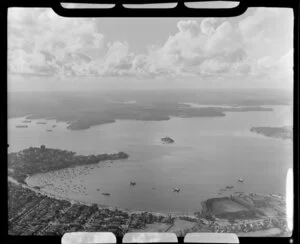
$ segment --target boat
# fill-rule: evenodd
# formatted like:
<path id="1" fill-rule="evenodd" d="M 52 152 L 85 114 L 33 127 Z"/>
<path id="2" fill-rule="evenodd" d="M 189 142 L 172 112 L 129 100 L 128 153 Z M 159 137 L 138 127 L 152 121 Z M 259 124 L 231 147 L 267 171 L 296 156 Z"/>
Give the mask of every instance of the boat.
<path id="1" fill-rule="evenodd" d="M 180 188 L 173 188 L 173 192 L 178 192 L 176 193 L 180 192 Z"/>
<path id="2" fill-rule="evenodd" d="M 167 136 L 163 138 L 161 138 L 162 143 L 165 144 L 171 144 L 175 142 L 173 139 Z"/>
<path id="3" fill-rule="evenodd" d="M 16 128 L 28 128 L 28 126 L 26 125 L 17 125 Z"/>
<path id="4" fill-rule="evenodd" d="M 102 193 L 102 195 L 108 196 L 112 195 L 109 193 Z"/>
<path id="5" fill-rule="evenodd" d="M 230 189 L 234 188 L 234 186 L 226 186 L 226 189 Z"/>
<path id="6" fill-rule="evenodd" d="M 240 178 L 237 180 L 242 183 L 243 181 L 244 183 L 244 179 Z"/>
<path id="7" fill-rule="evenodd" d="M 57 125 L 52 125 L 52 128 L 55 128 L 56 126 Z"/>
<path id="8" fill-rule="evenodd" d="M 31 120 L 23 120 L 22 123 L 31 123 Z"/>
<path id="9" fill-rule="evenodd" d="M 45 130 L 48 132 L 52 132 L 52 130 L 50 129 Z"/>
<path id="10" fill-rule="evenodd" d="M 135 186 L 136 184 L 136 182 L 132 181 L 130 183 L 131 186 Z"/>
<path id="11" fill-rule="evenodd" d="M 47 124 L 47 122 L 43 122 L 39 121 L 39 122 L 36 123 L 38 124 Z"/>

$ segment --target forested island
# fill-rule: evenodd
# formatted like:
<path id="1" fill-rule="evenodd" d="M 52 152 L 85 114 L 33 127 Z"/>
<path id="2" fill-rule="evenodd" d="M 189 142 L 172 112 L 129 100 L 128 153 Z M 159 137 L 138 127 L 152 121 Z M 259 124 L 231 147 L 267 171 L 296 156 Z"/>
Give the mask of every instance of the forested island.
<path id="1" fill-rule="evenodd" d="M 175 142 L 173 139 L 167 136 L 168 137 L 165 137 L 161 139 L 162 143 L 167 144 L 171 144 Z"/>
<path id="2" fill-rule="evenodd" d="M 253 127 L 249 130 L 252 132 L 253 132 L 264 135 L 264 136 L 283 139 L 288 139 L 292 140 L 293 138 L 293 128 L 290 126 L 283 126 L 281 127 Z"/>
<path id="3" fill-rule="evenodd" d="M 20 182 L 24 183 L 27 176 L 39 173 L 43 173 L 47 172 L 76 166 L 99 163 L 100 161 L 125 159 L 129 157 L 129 155 L 123 152 L 121 152 L 110 154 L 103 154 L 83 156 L 84 155 L 76 155 L 76 153 L 71 151 L 56 149 L 48 148 L 47 149 L 45 145 L 41 145 L 41 147 L 32 147 L 23 150 L 17 153 L 8 153 L 8 175 Z"/>

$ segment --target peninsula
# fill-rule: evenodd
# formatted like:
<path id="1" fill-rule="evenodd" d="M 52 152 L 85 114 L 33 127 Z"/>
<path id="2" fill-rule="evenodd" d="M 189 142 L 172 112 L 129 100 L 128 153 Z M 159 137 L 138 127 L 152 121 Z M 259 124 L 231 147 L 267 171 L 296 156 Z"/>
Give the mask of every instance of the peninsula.
<path id="1" fill-rule="evenodd" d="M 124 152 L 120 152 L 111 154 L 104 154 L 84 156 L 82 155 L 76 155 L 76 153 L 71 151 L 56 149 L 48 148 L 47 149 L 45 145 L 41 145 L 41 147 L 32 147 L 23 150 L 17 153 L 12 153 L 8 154 L 8 176 L 12 177 L 19 182 L 24 183 L 26 178 L 31 175 L 39 173 L 44 173 L 61 169 L 83 165 L 94 164 L 98 163 L 101 161 L 126 159 L 130 156 Z"/>
<path id="2" fill-rule="evenodd" d="M 264 135 L 264 136 L 269 137 L 284 139 L 288 139 L 292 140 L 293 138 L 293 128 L 290 126 L 284 126 L 280 127 L 253 127 L 249 130 L 252 132 L 253 132 Z"/>

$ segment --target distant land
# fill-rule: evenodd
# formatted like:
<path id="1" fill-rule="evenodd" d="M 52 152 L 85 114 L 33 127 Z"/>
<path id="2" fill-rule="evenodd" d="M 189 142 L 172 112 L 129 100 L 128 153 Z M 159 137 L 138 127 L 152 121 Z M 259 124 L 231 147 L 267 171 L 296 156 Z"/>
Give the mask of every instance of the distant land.
<path id="1" fill-rule="evenodd" d="M 281 127 L 253 127 L 249 130 L 252 132 L 258 133 L 268 137 L 284 139 L 288 139 L 292 140 L 293 138 L 293 128 L 290 126 L 285 126 Z"/>
<path id="2" fill-rule="evenodd" d="M 25 117 L 28 119 L 52 119 L 69 123 L 68 129 L 73 130 L 84 130 L 96 125 L 113 123 L 117 120 L 159 121 L 168 120 L 172 117 L 181 117 L 185 118 L 198 117 L 219 117 L 226 116 L 226 112 L 270 111 L 273 109 L 263 106 L 282 105 L 287 105 L 291 103 L 292 94 L 275 91 L 216 91 L 194 90 L 173 90 L 163 91 L 156 90 L 152 91 L 140 91 L 104 92 L 84 93 L 64 92 L 40 93 L 38 92 L 8 93 L 8 118 Z M 204 105 L 208 107 L 192 107 L 181 103 L 194 103 Z M 227 105 L 227 107 L 222 107 L 222 105 Z"/>

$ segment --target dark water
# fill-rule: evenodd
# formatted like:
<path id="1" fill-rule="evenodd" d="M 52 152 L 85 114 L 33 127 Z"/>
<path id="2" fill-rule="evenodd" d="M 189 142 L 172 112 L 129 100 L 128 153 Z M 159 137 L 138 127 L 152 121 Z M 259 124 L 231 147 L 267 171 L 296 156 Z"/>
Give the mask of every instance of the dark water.
<path id="1" fill-rule="evenodd" d="M 14 128 L 22 119 L 10 119 L 8 137 L 11 151 L 17 151 L 30 146 L 39 146 L 44 143 L 47 147 L 65 149 L 75 151 L 79 154 L 93 154 L 123 151 L 131 155 L 128 160 L 109 162 L 85 168 L 81 167 L 31 177 L 27 183 L 34 185 L 54 184 L 44 188 L 45 191 L 72 199 L 131 209 L 139 209 L 157 211 L 182 212 L 192 212 L 198 210 L 202 201 L 210 197 L 223 196 L 218 194 L 220 189 L 228 185 L 234 185 L 233 189 L 223 194 L 224 195 L 237 191 L 264 193 L 276 193 L 285 194 L 286 175 L 288 168 L 292 167 L 293 154 L 291 141 L 264 137 L 249 131 L 252 126 L 280 126 L 292 124 L 292 109 L 287 106 L 276 106 L 272 112 L 230 112 L 225 117 L 205 118 L 173 118 L 168 121 L 151 122 L 147 121 L 119 121 L 115 123 L 97 126 L 81 131 L 71 131 L 66 129 L 66 124 L 53 121 L 48 121 L 46 125 L 40 125 L 33 122 L 26 128 Z M 175 144 L 163 145 L 159 139 L 168 135 L 175 140 Z M 51 128 L 52 124 L 58 124 L 51 133 L 45 130 Z M 182 190 L 178 193 L 172 192 L 174 187 L 178 187 Z M 244 183 L 237 182 L 237 178 L 244 178 Z M 130 186 L 130 181 L 136 181 L 135 187 Z M 103 192 L 109 192 L 111 196 L 103 196 Z"/>

